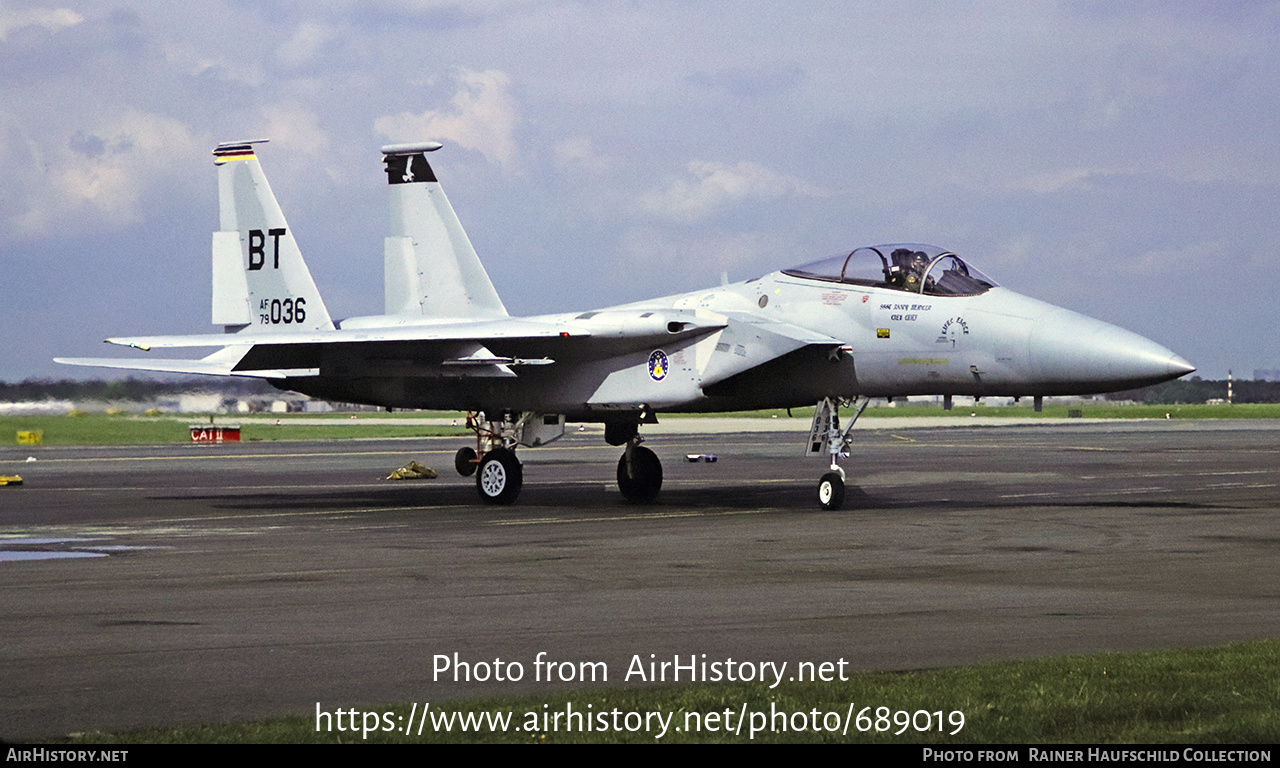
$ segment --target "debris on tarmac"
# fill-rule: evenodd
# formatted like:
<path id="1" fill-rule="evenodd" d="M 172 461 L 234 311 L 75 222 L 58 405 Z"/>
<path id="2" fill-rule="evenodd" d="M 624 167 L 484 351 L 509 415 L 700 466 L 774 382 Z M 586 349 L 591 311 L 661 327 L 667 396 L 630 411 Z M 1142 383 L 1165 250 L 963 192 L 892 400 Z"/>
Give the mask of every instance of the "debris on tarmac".
<path id="1" fill-rule="evenodd" d="M 0 486 L 17 485 L 23 485 L 22 477 L 14 475 L 15 476 L 0 476 Z"/>
<path id="2" fill-rule="evenodd" d="M 392 472 L 386 479 L 391 480 L 403 480 L 434 479 L 438 477 L 438 472 L 431 468 L 423 465 L 415 461 L 411 461 L 402 467 Z"/>
<path id="3" fill-rule="evenodd" d="M 718 457 L 714 454 L 687 454 L 686 458 L 689 463 L 696 463 L 700 461 L 707 463 L 715 463 Z"/>

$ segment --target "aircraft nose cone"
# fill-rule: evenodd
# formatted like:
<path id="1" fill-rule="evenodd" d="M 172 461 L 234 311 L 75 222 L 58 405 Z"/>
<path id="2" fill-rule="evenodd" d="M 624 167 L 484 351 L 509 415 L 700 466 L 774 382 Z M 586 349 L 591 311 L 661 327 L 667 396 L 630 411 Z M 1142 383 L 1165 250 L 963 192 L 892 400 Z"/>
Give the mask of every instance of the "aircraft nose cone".
<path id="1" fill-rule="evenodd" d="M 1151 340 L 1113 325 L 1066 310 L 1057 310 L 1037 321 L 1030 340 L 1031 364 L 1040 376 L 1063 384 L 1074 393 L 1083 394 L 1125 390 L 1148 386 L 1191 373 L 1196 367 L 1172 351 Z"/>
<path id="2" fill-rule="evenodd" d="M 1175 378 L 1192 373 L 1196 370 L 1195 366 L 1191 364 L 1179 355 L 1173 354 L 1168 361 L 1168 368 L 1171 378 Z"/>

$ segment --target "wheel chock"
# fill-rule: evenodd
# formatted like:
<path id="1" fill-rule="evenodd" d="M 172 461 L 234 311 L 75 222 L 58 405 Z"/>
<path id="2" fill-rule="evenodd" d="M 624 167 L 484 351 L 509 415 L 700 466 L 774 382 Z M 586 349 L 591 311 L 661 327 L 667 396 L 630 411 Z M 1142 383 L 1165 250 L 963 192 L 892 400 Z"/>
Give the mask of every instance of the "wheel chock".
<path id="1" fill-rule="evenodd" d="M 431 468 L 423 465 L 415 461 L 411 461 L 402 467 L 393 471 L 386 479 L 391 480 L 403 480 L 434 479 L 438 477 L 438 472 Z"/>

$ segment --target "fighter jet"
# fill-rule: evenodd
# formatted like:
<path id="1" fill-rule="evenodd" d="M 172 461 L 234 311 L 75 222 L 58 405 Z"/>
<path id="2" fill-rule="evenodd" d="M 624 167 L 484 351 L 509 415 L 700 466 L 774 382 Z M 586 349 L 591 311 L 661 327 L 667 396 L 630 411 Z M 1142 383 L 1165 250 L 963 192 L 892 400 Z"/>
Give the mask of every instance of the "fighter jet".
<path id="1" fill-rule="evenodd" d="M 624 448 L 617 467 L 618 488 L 629 501 L 651 502 L 660 494 L 663 467 L 654 452 L 643 445 L 640 429 L 663 413 L 715 412 L 817 405 L 804 452 L 830 462 L 818 485 L 818 503 L 829 510 L 842 507 L 852 425 L 871 399 L 929 395 L 998 396 L 1035 397 L 1099 393 L 1147 386 L 1191 373 L 1195 368 L 1168 349 L 1135 333 L 1002 288 L 966 259 L 943 248 L 912 243 L 858 247 L 752 279 L 711 289 L 589 311 L 510 318 L 426 158 L 440 143 L 397 144 L 381 147 L 390 196 L 390 233 L 384 241 L 385 305 L 383 315 L 332 320 L 260 165 L 253 142 L 233 142 L 213 150 L 219 180 L 220 228 L 212 237 L 212 321 L 225 332 L 205 335 L 109 338 L 108 343 L 141 349 L 216 347 L 200 359 L 58 358 L 61 363 L 141 370 L 263 378 L 276 387 L 322 399 L 394 408 L 466 411 L 476 444 L 459 449 L 454 466 L 462 476 L 475 475 L 480 500 L 508 505 L 518 498 L 524 474 L 516 448 L 542 446 L 562 436 L 567 422 L 603 423 L 606 443 Z M 840 408 L 853 409 L 842 428 Z"/>

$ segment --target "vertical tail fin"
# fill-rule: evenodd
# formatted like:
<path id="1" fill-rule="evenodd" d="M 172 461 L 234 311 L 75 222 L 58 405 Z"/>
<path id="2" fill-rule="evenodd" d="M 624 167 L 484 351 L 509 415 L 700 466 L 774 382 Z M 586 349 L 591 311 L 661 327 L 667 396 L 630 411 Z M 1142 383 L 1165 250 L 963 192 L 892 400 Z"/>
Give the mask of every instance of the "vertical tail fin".
<path id="1" fill-rule="evenodd" d="M 440 143 L 426 143 L 390 145 L 382 147 L 390 191 L 390 234 L 385 240 L 386 314 L 469 318 L 504 317 L 508 314 L 450 204 L 425 157 L 425 153 L 439 149 Z"/>
<path id="2" fill-rule="evenodd" d="M 251 146 L 257 142 L 221 143 L 213 152 L 218 171 L 221 230 L 213 233 L 213 287 L 212 320 L 230 332 L 262 330 L 309 330 L 334 329 L 333 323 Z"/>

